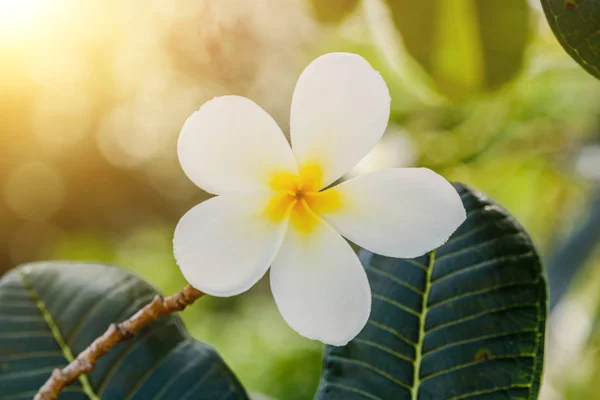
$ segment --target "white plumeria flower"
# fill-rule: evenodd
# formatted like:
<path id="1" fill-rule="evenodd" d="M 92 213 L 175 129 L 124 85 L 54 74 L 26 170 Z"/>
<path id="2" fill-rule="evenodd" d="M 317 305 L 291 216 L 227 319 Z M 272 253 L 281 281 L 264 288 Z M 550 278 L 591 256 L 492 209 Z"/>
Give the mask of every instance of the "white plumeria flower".
<path id="1" fill-rule="evenodd" d="M 393 257 L 416 257 L 442 245 L 465 219 L 465 211 L 457 192 L 445 179 L 428 169 L 384 169 L 360 176 L 328 189 L 324 189 L 346 173 L 373 148 L 385 131 L 390 113 L 390 95 L 384 80 L 362 57 L 354 54 L 332 53 L 317 58 L 302 72 L 293 95 L 290 124 L 292 149 L 274 120 L 251 100 L 237 96 L 218 97 L 206 103 L 186 121 L 178 140 L 178 154 L 183 170 L 196 185 L 216 196 L 192 208 L 179 222 L 174 235 L 174 251 L 177 262 L 189 283 L 209 295 L 231 296 L 247 291 L 270 269 L 271 288 L 277 305 L 285 321 L 301 335 L 333 345 L 344 345 L 360 332 L 368 320 L 371 307 L 371 291 L 365 271 L 353 249 L 342 236 L 375 253 Z"/>

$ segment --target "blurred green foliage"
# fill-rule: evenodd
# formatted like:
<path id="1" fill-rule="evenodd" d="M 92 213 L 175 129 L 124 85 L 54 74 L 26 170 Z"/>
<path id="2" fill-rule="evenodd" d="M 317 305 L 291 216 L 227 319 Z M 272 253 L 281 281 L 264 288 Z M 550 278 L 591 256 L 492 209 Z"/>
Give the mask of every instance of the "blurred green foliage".
<path id="1" fill-rule="evenodd" d="M 328 51 L 354 51 L 366 57 L 384 75 L 393 96 L 390 137 L 397 136 L 413 146 L 410 159 L 402 149 L 396 151 L 396 164 L 427 166 L 454 180 L 470 184 L 499 201 L 524 224 L 545 257 L 550 257 L 557 244 L 568 239 L 586 217 L 591 194 L 599 183 L 600 162 L 581 158 L 582 151 L 600 143 L 600 83 L 580 68 L 559 46 L 536 2 L 478 0 L 443 1 L 365 0 L 358 2 L 334 2 L 338 10 L 314 9 L 327 3 L 308 0 L 183 0 L 179 2 L 106 0 L 101 8 L 73 0 L 38 2 L 39 12 L 22 13 L 18 2 L 0 2 L 0 272 L 35 259 L 77 259 L 114 263 L 132 269 L 169 294 L 180 289 L 185 282 L 172 258 L 172 232 L 180 215 L 207 196 L 188 181 L 177 164 L 175 146 L 177 135 L 186 117 L 212 96 L 234 93 L 250 97 L 270 112 L 287 131 L 290 99 L 297 76 L 313 57 Z M 249 389 L 283 399 L 311 399 L 318 384 L 322 346 L 298 336 L 287 327 L 274 306 L 266 281 L 245 294 L 231 299 L 205 299 L 182 315 L 193 335 L 214 345 Z M 600 358 L 597 335 L 600 257 L 591 258 L 551 324 L 543 399 L 597 399 Z"/>
<path id="2" fill-rule="evenodd" d="M 431 76 L 436 87 L 449 97 L 456 99 L 463 99 L 475 92 L 492 89 L 497 89 L 509 81 L 521 70 L 529 34 L 529 22 L 530 15 L 527 0 L 490 1 L 484 0 L 458 0 L 454 1 L 432 0 L 413 1 L 409 0 L 389 0 L 385 3 L 389 6 L 395 27 L 402 38 L 407 51 Z"/>
<path id="3" fill-rule="evenodd" d="M 324 22 L 337 23 L 341 21 L 356 9 L 359 3 L 359 0 L 332 0 L 328 1 L 316 0 L 311 0 L 312 11 L 315 18 L 320 21 Z"/>

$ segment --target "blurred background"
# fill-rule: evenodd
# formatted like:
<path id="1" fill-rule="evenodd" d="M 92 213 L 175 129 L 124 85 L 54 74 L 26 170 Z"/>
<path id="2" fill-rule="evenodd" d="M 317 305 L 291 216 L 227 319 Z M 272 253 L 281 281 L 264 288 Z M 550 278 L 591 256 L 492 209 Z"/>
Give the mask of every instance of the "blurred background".
<path id="1" fill-rule="evenodd" d="M 546 262 L 553 297 L 543 399 L 600 399 L 600 89 L 600 83 L 585 72 L 558 45 L 536 0 L 251 0 L 0 0 L 0 274 L 24 262 L 43 259 L 99 260 L 134 270 L 168 294 L 181 289 L 185 282 L 173 260 L 171 239 L 176 223 L 186 210 L 207 197 L 183 175 L 176 158 L 176 138 L 187 116 L 215 95 L 236 94 L 250 97 L 273 115 L 287 132 L 291 95 L 298 75 L 314 57 L 330 51 L 350 51 L 363 55 L 384 75 L 393 97 L 390 127 L 383 140 L 352 173 L 393 166 L 427 166 L 453 180 L 473 185 L 506 206 L 530 232 Z M 250 390 L 289 400 L 311 399 L 319 381 L 321 345 L 300 337 L 285 325 L 275 306 L 264 280 L 247 294 L 231 299 L 206 298 L 183 314 L 192 335 L 214 345 Z"/>

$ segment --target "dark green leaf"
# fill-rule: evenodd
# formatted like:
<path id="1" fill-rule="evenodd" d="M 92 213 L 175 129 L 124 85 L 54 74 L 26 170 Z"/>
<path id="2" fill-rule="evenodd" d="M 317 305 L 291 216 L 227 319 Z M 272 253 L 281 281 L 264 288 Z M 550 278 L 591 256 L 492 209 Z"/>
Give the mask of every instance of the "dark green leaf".
<path id="1" fill-rule="evenodd" d="M 567 53 L 593 75 L 600 79 L 600 0 L 541 0 L 542 5 L 548 21 L 556 37 Z"/>
<path id="2" fill-rule="evenodd" d="M 310 0 L 310 4 L 315 18 L 321 22 L 334 23 L 339 23 L 353 11 L 359 3 L 359 0 Z"/>
<path id="3" fill-rule="evenodd" d="M 158 293 L 152 286 L 123 269 L 101 265 L 78 263 L 38 263 L 24 266 L 10 272 L 0 280 L 0 400 L 30 400 L 55 368 L 64 367 L 72 357 L 80 352 L 105 331 L 110 324 L 127 318 L 149 302 Z M 84 378 L 68 387 L 60 396 L 58 400 L 93 399 L 111 400 L 236 399 L 247 399 L 246 393 L 230 370 L 213 348 L 190 337 L 178 316 L 173 315 L 159 319 L 146 328 L 134 339 L 120 344 L 99 360 L 94 370 Z"/>
<path id="4" fill-rule="evenodd" d="M 436 251 L 416 259 L 394 259 L 363 252 L 361 256 L 369 277 L 373 293 L 373 307 L 369 322 L 360 335 L 344 347 L 326 347 L 323 376 L 317 399 L 385 399 L 454 400 L 537 399 L 543 364 L 545 326 L 547 313 L 546 285 L 539 257 L 527 233 L 504 209 L 480 193 L 457 183 L 457 187 L 468 213 L 468 218 L 447 243 Z"/>
<path id="5" fill-rule="evenodd" d="M 401 35 L 407 50 L 415 59 L 433 78 L 441 92 L 452 98 L 461 99 L 475 92 L 497 89 L 512 79 L 519 71 L 523 63 L 524 55 L 529 36 L 529 8 L 526 0 L 504 0 L 500 1 L 480 0 L 457 0 L 453 1 L 441 0 L 387 0 L 395 26 Z"/>

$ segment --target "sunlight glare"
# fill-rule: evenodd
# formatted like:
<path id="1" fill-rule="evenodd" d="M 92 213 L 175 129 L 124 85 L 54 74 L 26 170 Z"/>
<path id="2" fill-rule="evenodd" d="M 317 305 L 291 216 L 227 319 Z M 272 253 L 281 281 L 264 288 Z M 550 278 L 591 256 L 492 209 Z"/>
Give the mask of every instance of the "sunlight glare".
<path id="1" fill-rule="evenodd" d="M 49 0 L 0 0 L 0 39 L 10 39 L 31 36 L 35 33 L 39 19 L 43 14 L 48 12 L 51 8 L 53 1 Z"/>

